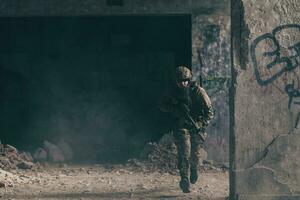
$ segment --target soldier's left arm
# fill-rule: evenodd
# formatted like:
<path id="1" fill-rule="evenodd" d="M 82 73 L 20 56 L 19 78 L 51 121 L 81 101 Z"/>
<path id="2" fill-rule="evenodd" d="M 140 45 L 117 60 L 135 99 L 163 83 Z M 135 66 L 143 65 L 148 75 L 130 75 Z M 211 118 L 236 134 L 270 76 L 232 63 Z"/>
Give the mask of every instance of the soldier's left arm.
<path id="1" fill-rule="evenodd" d="M 200 101 L 202 108 L 202 113 L 201 117 L 202 117 L 201 121 L 205 123 L 207 125 L 209 122 L 213 117 L 214 116 L 213 111 L 212 104 L 210 99 L 208 95 L 204 89 L 204 88 L 201 87 L 199 85 L 196 90 L 196 96 L 198 101 Z"/>

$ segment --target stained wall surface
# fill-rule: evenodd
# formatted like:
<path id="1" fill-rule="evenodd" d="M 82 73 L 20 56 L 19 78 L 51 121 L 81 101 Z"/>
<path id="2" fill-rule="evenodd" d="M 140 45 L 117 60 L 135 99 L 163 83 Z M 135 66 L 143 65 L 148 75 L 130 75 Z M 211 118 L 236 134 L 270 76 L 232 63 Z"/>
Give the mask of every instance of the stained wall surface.
<path id="1" fill-rule="evenodd" d="M 240 25 L 232 25 L 239 34 L 233 34 L 233 48 L 234 102 L 234 120 L 232 124 L 233 156 L 232 163 L 235 170 L 232 174 L 232 198 L 243 200 L 274 199 L 300 199 L 300 148 L 300 128 L 299 124 L 300 110 L 300 78 L 300 64 L 300 2 L 296 0 L 276 1 L 265 1 L 246 0 L 232 2 L 232 18 L 244 17 L 232 23 Z M 243 46 L 242 40 L 249 42 Z M 248 48 L 248 53 L 243 48 Z"/>

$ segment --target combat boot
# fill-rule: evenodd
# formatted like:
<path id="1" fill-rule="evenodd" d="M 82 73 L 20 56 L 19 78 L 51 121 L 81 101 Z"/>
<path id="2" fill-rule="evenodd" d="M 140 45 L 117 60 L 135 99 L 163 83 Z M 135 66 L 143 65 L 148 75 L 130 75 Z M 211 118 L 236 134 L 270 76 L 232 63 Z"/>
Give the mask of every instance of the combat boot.
<path id="1" fill-rule="evenodd" d="M 195 184 L 197 182 L 198 178 L 198 173 L 197 169 L 192 169 L 191 167 L 190 176 L 190 180 L 191 184 Z"/>
<path id="2" fill-rule="evenodd" d="M 184 193 L 190 193 L 190 183 L 188 178 L 186 177 L 182 177 L 180 182 L 179 185 L 181 189 L 183 192 Z"/>

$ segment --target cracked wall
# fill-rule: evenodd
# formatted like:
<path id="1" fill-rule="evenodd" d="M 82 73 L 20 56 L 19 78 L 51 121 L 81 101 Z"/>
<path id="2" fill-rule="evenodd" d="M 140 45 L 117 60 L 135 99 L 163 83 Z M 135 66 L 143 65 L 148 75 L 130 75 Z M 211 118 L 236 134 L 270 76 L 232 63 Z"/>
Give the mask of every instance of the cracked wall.
<path id="1" fill-rule="evenodd" d="M 300 152 L 299 148 L 300 142 L 300 128 L 298 124 L 300 113 L 300 41 L 300 2 L 296 0 L 279 1 L 271 0 L 263 1 L 245 0 L 243 1 L 232 1 L 232 19 L 239 17 L 239 21 L 233 21 L 232 31 L 237 31 L 241 34 L 232 34 L 232 44 L 233 70 L 236 74 L 233 84 L 234 93 L 234 123 L 232 124 L 234 153 L 232 155 L 232 168 L 231 179 L 236 181 L 231 181 L 231 199 L 268 199 L 272 200 L 283 199 L 300 199 Z M 241 38 L 245 37 L 245 32 L 249 32 L 248 44 L 250 52 L 246 55 L 247 51 L 241 51 L 242 43 Z M 235 4 L 243 5 L 244 13 L 236 8 Z M 246 62 L 241 62 L 240 57 L 247 57 Z"/>

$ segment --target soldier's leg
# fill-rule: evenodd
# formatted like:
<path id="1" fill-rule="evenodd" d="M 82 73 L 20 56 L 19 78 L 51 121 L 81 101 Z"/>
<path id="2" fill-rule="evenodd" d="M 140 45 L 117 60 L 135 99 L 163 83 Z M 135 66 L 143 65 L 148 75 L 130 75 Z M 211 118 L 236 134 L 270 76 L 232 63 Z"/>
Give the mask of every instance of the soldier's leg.
<path id="1" fill-rule="evenodd" d="M 191 146 L 190 141 L 190 137 L 189 133 L 187 129 L 179 129 L 181 130 L 177 130 L 174 134 L 175 141 L 178 151 L 178 167 L 180 174 L 181 177 L 180 186 L 184 193 L 185 192 L 189 192 L 189 186 L 190 166 L 190 150 Z"/>
<path id="2" fill-rule="evenodd" d="M 191 146 L 190 141 L 190 137 L 189 133 L 187 129 L 181 129 L 177 131 L 176 131 L 174 135 L 175 141 L 178 151 L 178 167 L 180 174 L 181 177 L 188 177 L 189 179 L 190 158 L 190 150 Z"/>
<path id="3" fill-rule="evenodd" d="M 191 134 L 191 148 L 190 171 L 190 182 L 193 184 L 197 182 L 198 178 L 198 172 L 199 160 L 201 149 L 205 145 L 203 145 L 204 143 L 200 134 L 198 133 L 195 133 Z"/>

